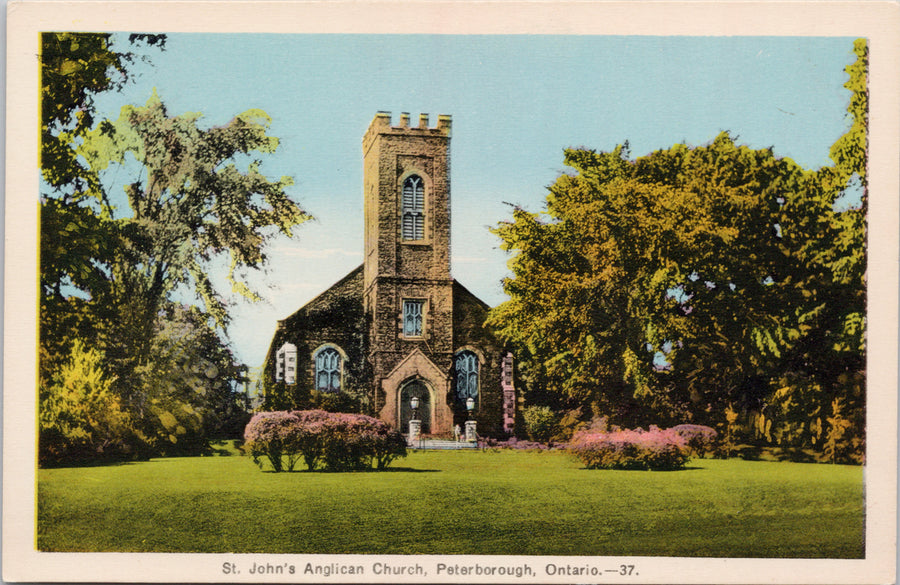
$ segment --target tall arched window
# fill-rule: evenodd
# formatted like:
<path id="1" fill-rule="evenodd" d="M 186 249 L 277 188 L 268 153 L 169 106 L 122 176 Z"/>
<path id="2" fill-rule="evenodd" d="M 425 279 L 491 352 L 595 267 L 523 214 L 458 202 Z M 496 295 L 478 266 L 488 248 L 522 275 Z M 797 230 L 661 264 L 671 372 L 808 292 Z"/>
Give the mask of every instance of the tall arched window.
<path id="1" fill-rule="evenodd" d="M 341 356 L 337 350 L 331 347 L 325 347 L 318 352 L 315 357 L 315 386 L 317 391 L 324 392 L 339 392 L 341 389 L 341 373 L 342 363 Z"/>
<path id="2" fill-rule="evenodd" d="M 404 181 L 402 193 L 402 239 L 412 241 L 424 239 L 424 221 L 425 217 L 424 200 L 424 182 L 422 178 L 413 174 Z"/>
<path id="3" fill-rule="evenodd" d="M 479 365 L 478 358 L 474 352 L 470 351 L 462 351 L 455 356 L 455 368 L 456 374 L 455 378 L 456 392 L 456 396 L 459 403 L 464 404 L 468 398 L 472 398 L 478 401 L 479 373 Z"/>

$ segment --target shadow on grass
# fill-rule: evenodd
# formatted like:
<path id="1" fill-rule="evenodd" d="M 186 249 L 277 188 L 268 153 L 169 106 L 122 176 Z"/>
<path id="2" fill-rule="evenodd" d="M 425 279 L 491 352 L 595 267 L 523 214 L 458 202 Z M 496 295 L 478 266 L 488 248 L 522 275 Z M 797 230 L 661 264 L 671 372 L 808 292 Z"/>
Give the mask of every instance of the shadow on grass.
<path id="1" fill-rule="evenodd" d="M 675 469 L 632 469 L 610 468 L 608 469 L 604 468 L 592 469 L 585 467 L 578 468 L 581 471 L 599 472 L 604 471 L 634 471 L 652 473 L 671 473 L 687 471 L 705 470 L 707 468 L 694 466 L 686 466 L 686 467 Z"/>
<path id="2" fill-rule="evenodd" d="M 39 465 L 39 469 L 56 469 L 79 468 L 104 467 L 115 467 L 139 464 L 151 462 L 151 459 L 143 460 L 75 460 L 62 462 L 48 463 L 43 463 Z"/>
<path id="3" fill-rule="evenodd" d="M 344 470 L 333 470 L 319 469 L 313 470 L 305 469 L 285 470 L 278 472 L 271 469 L 266 469 L 262 470 L 263 473 L 272 474 L 276 473 L 297 474 L 358 474 L 381 473 L 437 473 L 443 471 L 438 469 L 421 469 L 405 467 L 390 467 L 385 469 L 376 469 Z"/>

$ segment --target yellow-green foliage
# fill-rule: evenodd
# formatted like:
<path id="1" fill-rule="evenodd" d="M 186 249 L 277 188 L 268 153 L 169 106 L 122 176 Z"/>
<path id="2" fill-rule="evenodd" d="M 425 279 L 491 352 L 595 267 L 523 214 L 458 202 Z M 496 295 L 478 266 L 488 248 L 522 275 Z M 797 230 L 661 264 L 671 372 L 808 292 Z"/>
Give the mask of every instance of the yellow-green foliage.
<path id="1" fill-rule="evenodd" d="M 824 447 L 824 454 L 827 461 L 835 463 L 841 455 L 841 451 L 846 451 L 852 444 L 844 440 L 845 434 L 852 426 L 852 423 L 841 414 L 844 407 L 843 401 L 839 398 L 834 398 L 831 404 L 832 415 L 826 419 L 828 424 L 828 430 L 826 434 L 826 441 Z"/>
<path id="2" fill-rule="evenodd" d="M 39 422 L 40 434 L 40 461 L 49 463 L 65 459 L 80 458 L 92 458 L 117 454 L 125 446 L 125 439 L 130 432 L 130 420 L 119 399 L 112 391 L 112 380 L 103 369 L 103 354 L 95 349 L 86 347 L 82 340 L 75 340 L 69 359 L 60 369 L 58 374 L 41 389 Z"/>

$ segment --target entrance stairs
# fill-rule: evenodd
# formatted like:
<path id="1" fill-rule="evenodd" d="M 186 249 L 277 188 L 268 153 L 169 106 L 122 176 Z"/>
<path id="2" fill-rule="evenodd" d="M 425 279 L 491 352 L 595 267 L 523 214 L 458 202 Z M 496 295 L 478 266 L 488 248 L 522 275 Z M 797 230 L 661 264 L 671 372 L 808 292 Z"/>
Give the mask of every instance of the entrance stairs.
<path id="1" fill-rule="evenodd" d="M 409 447 L 416 449 L 435 450 L 464 450 L 477 449 L 479 445 L 475 442 L 471 442 L 446 440 L 424 439 L 416 440 L 409 444 Z"/>

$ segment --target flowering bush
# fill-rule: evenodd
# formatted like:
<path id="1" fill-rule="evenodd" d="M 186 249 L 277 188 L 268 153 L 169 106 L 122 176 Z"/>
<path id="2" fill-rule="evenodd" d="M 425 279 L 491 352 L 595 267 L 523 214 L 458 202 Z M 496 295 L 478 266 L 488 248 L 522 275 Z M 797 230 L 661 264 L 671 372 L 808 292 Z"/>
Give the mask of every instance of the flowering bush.
<path id="1" fill-rule="evenodd" d="M 369 469 L 374 465 L 378 469 L 385 469 L 394 459 L 406 456 L 406 444 L 402 435 L 382 421 L 369 416 L 343 413 L 330 413 L 320 410 L 303 411 L 283 411 L 259 413 L 252 418 L 245 430 L 245 446 L 258 465 L 262 466 L 260 456 L 265 455 L 276 473 L 285 469 L 284 458 L 288 459 L 286 469 L 290 472 L 301 456 L 309 469 L 314 470 L 321 465 L 328 471 L 343 471 Z"/>
<path id="2" fill-rule="evenodd" d="M 269 461 L 274 471 L 279 472 L 283 470 L 284 456 L 288 459 L 288 470 L 293 470 L 300 449 L 298 432 L 300 425 L 299 419 L 292 413 L 282 411 L 258 413 L 252 417 L 245 429 L 244 435 L 245 447 L 250 453 L 254 462 L 262 466 L 260 457 L 265 456 Z"/>
<path id="3" fill-rule="evenodd" d="M 715 443 L 718 433 L 711 427 L 701 425 L 685 424 L 675 426 L 670 429 L 684 439 L 687 446 L 695 456 L 702 456 L 715 450 Z"/>
<path id="4" fill-rule="evenodd" d="M 638 430 L 620 430 L 609 432 L 599 432 L 583 431 L 575 434 L 569 444 L 570 449 L 588 469 L 642 469 L 662 470 L 683 468 L 689 459 L 689 449 L 684 438 L 672 429 L 664 430 L 654 428 L 649 431 Z"/>

